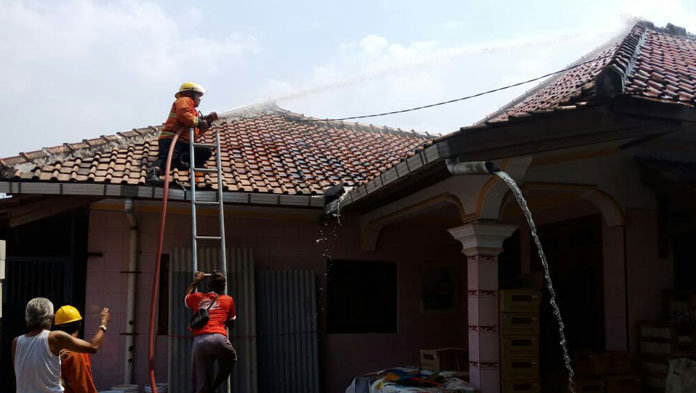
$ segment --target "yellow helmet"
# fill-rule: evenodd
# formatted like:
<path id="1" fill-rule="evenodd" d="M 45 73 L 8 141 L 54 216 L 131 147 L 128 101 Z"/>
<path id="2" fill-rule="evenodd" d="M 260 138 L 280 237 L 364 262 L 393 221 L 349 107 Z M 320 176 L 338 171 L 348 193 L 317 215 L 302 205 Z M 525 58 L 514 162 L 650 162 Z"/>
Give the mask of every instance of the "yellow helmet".
<path id="1" fill-rule="evenodd" d="M 82 320 L 82 318 L 78 310 L 74 306 L 66 305 L 59 308 L 55 313 L 55 324 L 58 325 L 65 324 Z"/>
<path id="2" fill-rule="evenodd" d="M 187 91 L 193 91 L 199 93 L 202 95 L 207 91 L 201 86 L 193 82 L 185 82 L 180 86 L 179 91 L 174 95 L 177 99 L 181 93 Z"/>

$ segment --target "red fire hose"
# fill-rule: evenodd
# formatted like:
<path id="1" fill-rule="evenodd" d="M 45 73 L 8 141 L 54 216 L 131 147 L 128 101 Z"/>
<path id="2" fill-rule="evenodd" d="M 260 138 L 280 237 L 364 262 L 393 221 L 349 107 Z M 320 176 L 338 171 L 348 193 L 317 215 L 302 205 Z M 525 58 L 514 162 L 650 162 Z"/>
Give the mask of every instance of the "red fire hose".
<path id="1" fill-rule="evenodd" d="M 150 383 L 152 393 L 157 393 L 154 370 L 154 324 L 158 293 L 160 269 L 166 218 L 169 184 L 169 177 L 172 155 L 179 135 L 175 134 L 171 142 L 167 157 L 164 179 L 164 183 L 162 207 L 160 231 L 156 256 L 155 268 L 153 280 L 153 286 L 150 310 L 148 346 L 149 370 Z"/>

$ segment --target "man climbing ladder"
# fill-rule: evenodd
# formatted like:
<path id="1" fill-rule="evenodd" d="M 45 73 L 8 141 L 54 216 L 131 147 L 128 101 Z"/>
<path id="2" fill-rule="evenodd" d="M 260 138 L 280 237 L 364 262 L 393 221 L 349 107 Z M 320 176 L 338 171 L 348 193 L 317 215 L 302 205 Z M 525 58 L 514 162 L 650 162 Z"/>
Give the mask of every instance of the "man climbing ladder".
<path id="1" fill-rule="evenodd" d="M 153 393 L 157 393 L 156 381 L 154 371 L 154 353 L 155 319 L 163 243 L 164 239 L 170 174 L 171 167 L 189 170 L 191 182 L 189 196 L 191 203 L 192 233 L 192 269 L 196 274 L 198 281 L 204 276 L 198 271 L 197 256 L 198 241 L 216 241 L 220 250 L 220 271 L 213 274 L 214 290 L 224 299 L 233 298 L 223 295 L 227 273 L 224 219 L 223 182 L 220 137 L 219 133 L 215 133 L 215 143 L 207 143 L 196 141 L 196 137 L 210 128 L 211 123 L 219 118 L 215 112 L 203 117 L 196 109 L 205 90 L 198 84 L 187 82 L 181 86 L 158 141 L 159 146 L 158 157 L 148 174 L 148 183 L 155 185 L 163 185 L 163 193 L 160 232 L 157 249 L 152 291 L 148 347 L 150 385 Z M 194 355 L 194 370 L 205 370 L 206 375 L 210 368 L 206 365 L 211 356 L 218 358 L 225 368 L 215 381 L 208 381 L 201 376 L 197 381 L 205 391 L 210 386 L 217 386 L 229 375 L 230 367 L 236 361 L 236 357 L 230 343 L 229 347 L 216 345 L 198 346 L 213 352 L 199 352 L 198 360 Z M 211 234 L 199 235 L 197 225 L 197 205 L 217 206 L 220 232 L 216 235 Z M 198 173 L 215 171 L 217 179 L 217 201 L 197 200 L 195 181 Z M 211 155 L 211 148 L 215 148 L 217 152 L 214 167 L 207 169 L 204 165 Z M 226 330 L 234 318 L 229 318 L 220 330 Z M 187 307 L 198 307 L 198 302 L 193 302 L 189 305 L 187 299 Z M 158 177 L 163 174 L 164 178 L 163 183 Z M 209 305 L 218 304 L 214 299 Z M 234 309 L 232 305 L 232 317 L 234 316 Z M 192 288 L 187 294 L 193 293 Z"/>
<path id="2" fill-rule="evenodd" d="M 226 381 L 237 361 L 237 354 L 229 340 L 227 328 L 233 328 L 236 317 L 234 300 L 231 296 L 225 295 L 226 280 L 225 275 L 218 271 L 213 271 L 208 280 L 208 293 L 196 292 L 196 286 L 204 280 L 205 274 L 197 271 L 192 282 L 186 290 L 184 301 L 186 306 L 195 313 L 200 309 L 206 309 L 209 316 L 209 321 L 201 327 L 190 327 L 194 337 L 192 355 L 192 384 L 194 393 L 206 393 L 215 392 L 218 387 Z M 217 362 L 217 374 L 214 372 Z"/>
<path id="3" fill-rule="evenodd" d="M 217 113 L 213 112 L 203 117 L 197 109 L 205 92 L 204 87 L 192 82 L 185 82 L 180 86 L 179 90 L 175 95 L 176 99 L 171 108 L 158 140 L 158 157 L 148 172 L 147 183 L 153 185 L 161 185 L 160 177 L 166 169 L 166 163 L 168 152 L 174 136 L 178 134 L 178 140 L 175 145 L 171 163 L 172 167 L 185 170 L 189 170 L 189 129 L 194 127 L 194 135 L 199 136 L 210 128 L 211 123 L 218 118 Z M 195 147 L 195 167 L 202 167 L 211 155 L 211 149 L 207 147 Z"/>

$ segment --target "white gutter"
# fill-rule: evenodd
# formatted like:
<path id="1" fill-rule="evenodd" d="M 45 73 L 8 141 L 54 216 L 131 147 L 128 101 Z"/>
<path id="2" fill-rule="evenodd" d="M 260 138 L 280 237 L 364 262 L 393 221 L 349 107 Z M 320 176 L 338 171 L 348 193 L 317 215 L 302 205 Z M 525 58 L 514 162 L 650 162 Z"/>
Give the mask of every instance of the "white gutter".
<path id="1" fill-rule="evenodd" d="M 138 255 L 138 227 L 133 205 L 133 199 L 127 197 L 124 201 L 124 209 L 129 225 L 129 244 L 128 267 L 126 273 L 128 275 L 127 298 L 125 341 L 124 374 L 124 384 L 131 384 L 133 380 L 134 348 L 135 328 L 135 306 L 136 284 L 137 259 Z"/>

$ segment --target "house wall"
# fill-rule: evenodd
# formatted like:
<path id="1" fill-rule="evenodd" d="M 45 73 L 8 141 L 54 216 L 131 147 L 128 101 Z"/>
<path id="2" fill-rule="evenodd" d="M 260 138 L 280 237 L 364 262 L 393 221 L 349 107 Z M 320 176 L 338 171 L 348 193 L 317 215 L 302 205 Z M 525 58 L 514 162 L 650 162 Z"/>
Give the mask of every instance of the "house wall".
<path id="1" fill-rule="evenodd" d="M 673 262 L 671 255 L 662 259 L 659 254 L 657 212 L 653 210 L 639 209 L 628 209 L 626 229 L 629 301 L 629 326 L 630 348 L 633 353 L 637 353 L 638 341 L 637 321 L 661 319 L 666 315 L 663 304 L 661 290 L 673 288 L 674 280 Z"/>
<path id="2" fill-rule="evenodd" d="M 334 259 L 384 260 L 398 262 L 398 334 L 320 334 L 322 382 L 326 392 L 343 391 L 353 376 L 391 366 L 418 364 L 419 349 L 449 346 L 467 347 L 465 285 L 461 285 L 458 296 L 461 300 L 456 311 L 447 313 L 424 313 L 420 307 L 420 279 L 423 268 L 429 265 L 460 267 L 460 283 L 466 282 L 464 259 L 460 252 L 460 245 L 442 228 L 434 230 L 416 225 L 402 225 L 384 229 L 376 251 L 360 252 L 359 221 L 354 217 L 344 217 L 334 239 L 332 229 L 327 231 L 329 242 L 316 243 L 320 235 L 317 211 L 257 209 L 228 209 L 226 217 L 227 247 L 252 247 L 257 268 L 286 269 L 313 269 L 319 278 L 320 318 L 323 318 L 326 260 L 322 255 L 328 251 Z M 102 306 L 110 307 L 112 314 L 111 328 L 101 350 L 92 357 L 93 371 L 98 388 L 103 389 L 123 382 L 124 342 L 125 321 L 127 277 L 122 271 L 127 270 L 128 228 L 121 201 L 113 200 L 92 205 L 90 213 L 89 251 L 104 253 L 88 260 L 86 299 L 86 331 L 88 335 L 97 328 L 99 311 Z M 139 225 L 139 260 L 137 282 L 135 379 L 138 385 L 148 384 L 147 345 L 149 309 L 160 216 L 156 204 L 136 202 L 136 213 Z M 172 210 L 168 216 L 163 253 L 170 253 L 175 247 L 190 247 L 190 217 L 185 204 L 171 204 Z M 167 338 L 159 335 L 156 344 L 156 376 L 166 381 L 167 369 Z M 199 227 L 217 231 L 217 216 L 205 213 L 199 217 Z"/>
<path id="3" fill-rule="evenodd" d="M 602 228 L 603 248 L 606 347 L 610 350 L 630 350 L 636 355 L 638 341 L 636 323 L 641 320 L 658 319 L 663 316 L 661 290 L 671 288 L 673 284 L 673 266 L 671 257 L 660 259 L 658 249 L 658 231 L 655 193 L 641 183 L 639 169 L 632 154 L 621 152 L 615 154 L 538 166 L 532 165 L 525 176 L 525 182 L 549 183 L 563 185 L 594 186 L 615 202 L 623 217 L 622 225 L 608 225 L 605 215 Z M 580 204 L 566 205 L 535 214 L 535 219 L 540 220 L 540 224 L 560 221 L 600 211 L 594 201 L 586 200 Z M 627 340 L 626 334 L 627 326 L 629 331 Z"/>
<path id="4" fill-rule="evenodd" d="M 325 228 L 329 238 L 327 243 L 315 242 L 321 236 L 316 211 L 233 207 L 227 210 L 227 244 L 231 247 L 252 247 L 257 267 L 277 269 L 313 269 L 319 278 L 320 319 L 324 316 L 326 253 L 337 259 L 384 260 L 398 262 L 398 334 L 324 334 L 320 335 L 322 384 L 328 392 L 342 391 L 354 375 L 397 365 L 418 364 L 418 349 L 448 346 L 467 347 L 466 297 L 464 284 L 460 286 L 458 296 L 460 300 L 456 313 L 424 313 L 420 307 L 420 278 L 424 268 L 430 265 L 459 266 L 460 283 L 464 283 L 466 271 L 459 244 L 448 235 L 445 227 L 424 225 L 409 220 L 383 228 L 374 251 L 361 251 L 359 217 L 344 217 L 334 239 L 332 228 Z M 637 344 L 635 324 L 639 320 L 659 318 L 662 314 L 659 291 L 672 286 L 672 261 L 659 259 L 657 241 L 657 217 L 653 192 L 642 185 L 636 163 L 630 155 L 617 154 L 543 165 L 532 164 L 524 178 L 524 183 L 546 183 L 562 185 L 595 186 L 615 205 L 622 221 L 609 223 L 605 213 L 602 227 L 606 349 L 622 350 L 626 348 L 626 326 L 629 325 L 628 347 L 634 351 Z M 106 388 L 123 380 L 124 337 L 115 333 L 124 331 L 126 284 L 126 259 L 128 251 L 127 224 L 119 200 L 94 204 L 90 212 L 89 252 L 103 252 L 103 257 L 91 257 L 88 262 L 87 307 L 87 333 L 96 330 L 98 312 L 102 304 L 111 307 L 113 316 L 112 331 L 99 354 L 93 357 L 94 374 L 99 388 Z M 139 385 L 147 384 L 147 327 L 159 216 L 156 203 L 140 202 L 135 205 L 139 224 L 140 244 L 136 328 L 136 348 L 135 379 Z M 174 203 L 169 216 L 163 253 L 190 245 L 190 218 L 187 205 Z M 584 199 L 581 192 L 579 202 L 533 212 L 539 225 L 566 220 L 602 211 L 595 201 Z M 163 335 L 157 341 L 157 375 L 166 378 L 167 341 Z M 199 217 L 199 225 L 217 231 L 217 218 L 213 213 Z M 528 252 L 533 245 L 522 242 L 522 267 L 529 268 Z M 529 232 L 522 226 L 523 239 Z M 622 285 L 628 277 L 628 290 Z"/>
<path id="5" fill-rule="evenodd" d="M 604 304 L 604 314 L 605 336 L 605 345 L 608 350 L 627 350 L 626 325 L 626 295 L 624 283 L 624 267 L 623 226 L 609 226 L 603 218 L 601 227 L 602 247 L 602 274 L 604 278 L 603 292 Z M 578 201 L 574 203 L 548 209 L 533 211 L 533 217 L 537 227 L 559 222 L 571 220 L 600 213 L 596 207 L 585 201 Z M 531 251 L 536 252 L 536 247 L 533 242 L 529 227 L 520 212 L 512 216 L 503 217 L 504 222 L 516 224 L 521 228 L 521 259 L 522 273 L 528 273 L 533 271 L 530 259 Z M 553 272 L 554 260 L 548 261 Z M 565 314 L 575 310 L 560 310 Z"/>

